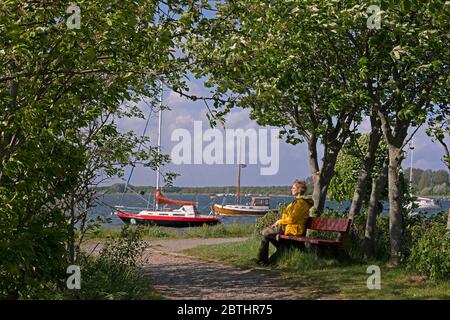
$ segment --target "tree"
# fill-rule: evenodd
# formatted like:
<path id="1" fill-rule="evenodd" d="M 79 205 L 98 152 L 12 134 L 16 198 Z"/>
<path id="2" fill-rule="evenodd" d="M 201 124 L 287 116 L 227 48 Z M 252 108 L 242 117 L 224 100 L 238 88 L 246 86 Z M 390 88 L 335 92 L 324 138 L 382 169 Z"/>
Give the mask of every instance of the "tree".
<path id="1" fill-rule="evenodd" d="M 210 76 L 208 83 L 215 86 L 216 94 L 222 95 L 230 90 L 238 95 L 239 101 L 229 104 L 252 107 L 252 117 L 264 124 L 292 127 L 287 132 L 289 141 L 297 142 L 299 137 L 308 141 L 311 167 L 315 183 L 316 208 L 321 210 L 338 151 L 351 132 L 351 125 L 355 119 L 349 113 L 360 115 L 358 107 L 375 111 L 381 122 L 383 134 L 389 149 L 388 183 L 389 187 L 391 265 L 399 265 L 401 256 L 402 212 L 402 196 L 400 172 L 405 146 L 415 131 L 408 137 L 408 128 L 419 127 L 448 104 L 449 34 L 448 3 L 443 0 L 414 1 L 404 0 L 395 2 L 384 0 L 379 3 L 382 10 L 382 23 L 379 29 L 369 27 L 367 11 L 370 4 L 357 1 L 330 1 L 310 0 L 278 3 L 238 1 L 216 5 L 217 10 L 215 18 L 202 20 L 195 32 L 199 36 L 188 37 L 186 43 L 197 63 L 196 76 Z M 315 147 L 318 140 L 324 145 L 323 167 L 319 170 Z"/>
<path id="2" fill-rule="evenodd" d="M 431 187 L 431 180 L 432 174 L 431 170 L 424 170 L 421 175 L 420 178 L 418 185 L 418 190 L 422 190 L 428 187 Z"/>
<path id="3" fill-rule="evenodd" d="M 215 17 L 203 19 L 187 38 L 185 48 L 192 62 L 192 72 L 198 77 L 207 77 L 206 85 L 214 88 L 215 106 L 222 109 L 215 114 L 221 116 L 235 106 L 251 109 L 251 117 L 261 125 L 270 125 L 285 128 L 282 132 L 287 142 L 295 144 L 305 140 L 308 145 L 309 164 L 314 182 L 313 196 L 317 213 L 323 211 L 329 184 L 332 178 L 337 155 L 343 144 L 355 130 L 361 118 L 361 109 L 365 104 L 366 97 L 360 93 L 359 66 L 355 56 L 350 53 L 352 45 L 344 36 L 348 31 L 342 24 L 341 7 L 334 2 L 316 0 L 283 2 L 263 1 L 250 1 L 216 2 Z M 318 153 L 319 142 L 323 147 L 324 154 L 320 165 Z"/>
<path id="4" fill-rule="evenodd" d="M 11 298 L 41 297 L 49 292 L 48 287 L 64 278 L 67 259 L 64 244 L 73 234 L 73 221 L 66 219 L 67 206 L 64 201 L 77 193 L 76 189 L 93 181 L 86 174 L 95 159 L 101 161 L 94 168 L 108 168 L 117 151 L 127 149 L 123 156 L 130 154 L 136 141 L 128 138 L 129 144 L 113 144 L 120 138 L 112 122 L 98 123 L 104 115 L 127 116 L 140 116 L 135 103 L 143 97 L 155 95 L 159 79 L 175 85 L 182 86 L 180 66 L 184 59 L 173 56 L 173 43 L 182 31 L 182 22 L 173 18 L 173 11 L 183 16 L 199 11 L 190 1 L 172 1 L 168 4 L 153 0 L 126 2 L 106 2 L 97 0 L 81 3 L 80 30 L 66 25 L 77 13 L 66 14 L 70 1 L 27 1 L 11 0 L 0 4 L 0 101 L 1 109 L 0 124 L 0 296 Z M 92 139 L 87 139 L 89 128 L 98 128 Z M 70 209 L 87 199 L 75 200 L 70 205 Z M 102 155 L 95 154 L 102 149 Z"/>
<path id="5" fill-rule="evenodd" d="M 448 20 L 444 17 L 449 14 L 442 1 L 434 1 L 420 2 L 402 1 L 396 5 L 386 2 L 382 2 L 384 9 L 384 26 L 374 34 L 369 43 L 370 47 L 376 48 L 375 54 L 369 56 L 370 64 L 368 68 L 370 73 L 367 84 L 372 99 L 382 123 L 382 128 L 389 150 L 389 170 L 388 168 L 390 219 L 391 258 L 391 264 L 395 266 L 399 264 L 402 250 L 401 244 L 402 224 L 402 191 L 399 187 L 400 183 L 400 170 L 402 161 L 404 157 L 403 149 L 407 141 L 408 129 L 412 126 L 418 127 L 425 122 L 429 114 L 434 114 L 441 105 L 443 100 L 449 94 L 443 85 L 448 77 L 448 52 L 446 48 L 449 42 L 448 29 Z"/>
<path id="6" fill-rule="evenodd" d="M 68 235 L 66 242 L 68 251 L 68 263 L 73 264 L 78 262 L 81 244 L 86 231 L 97 226 L 99 222 L 107 222 L 104 218 L 97 221 L 88 218 L 88 214 L 91 208 L 99 204 L 99 195 L 95 187 L 106 182 L 113 177 L 123 175 L 123 169 L 127 166 L 134 166 L 137 161 L 154 168 L 158 165 L 164 165 L 168 160 L 168 156 L 159 154 L 157 148 L 150 145 L 150 140 L 146 137 L 137 137 L 131 132 L 120 133 L 115 122 L 118 117 L 117 113 L 106 112 L 104 112 L 84 130 L 74 132 L 72 143 L 85 151 L 86 164 L 83 170 L 78 174 L 75 185 L 58 201 L 58 206 L 62 208 L 67 221 Z"/>

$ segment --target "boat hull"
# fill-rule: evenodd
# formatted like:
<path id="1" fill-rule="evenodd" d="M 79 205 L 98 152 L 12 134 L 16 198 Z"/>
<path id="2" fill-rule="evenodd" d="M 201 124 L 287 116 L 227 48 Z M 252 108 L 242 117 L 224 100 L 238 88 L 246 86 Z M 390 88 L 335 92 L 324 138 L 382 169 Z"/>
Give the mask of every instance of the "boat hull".
<path id="1" fill-rule="evenodd" d="M 128 224 L 151 225 L 180 228 L 187 227 L 193 227 L 205 225 L 214 225 L 220 223 L 220 219 L 213 217 L 166 217 L 146 215 L 142 216 L 135 214 L 119 213 L 115 213 L 124 223 Z"/>
<path id="2" fill-rule="evenodd" d="M 256 215 L 260 216 L 264 215 L 269 211 L 271 211 L 269 209 L 255 210 L 251 210 L 239 209 L 231 208 L 224 206 L 213 204 L 212 209 L 214 213 L 221 215 Z"/>

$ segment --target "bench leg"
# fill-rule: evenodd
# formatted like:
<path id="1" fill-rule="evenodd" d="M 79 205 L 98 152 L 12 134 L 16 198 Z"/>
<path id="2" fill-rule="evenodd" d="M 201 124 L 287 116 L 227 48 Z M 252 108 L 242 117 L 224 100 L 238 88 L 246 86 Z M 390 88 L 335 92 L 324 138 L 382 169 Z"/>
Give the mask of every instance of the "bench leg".
<path id="1" fill-rule="evenodd" d="M 337 258 L 339 262 L 346 262 L 351 260 L 350 256 L 348 252 L 345 247 L 339 247 L 337 251 Z"/>
<path id="2" fill-rule="evenodd" d="M 310 245 L 310 251 L 320 257 L 328 259 L 331 258 L 337 259 L 338 257 L 339 252 L 337 247 L 332 246 L 316 245 Z"/>

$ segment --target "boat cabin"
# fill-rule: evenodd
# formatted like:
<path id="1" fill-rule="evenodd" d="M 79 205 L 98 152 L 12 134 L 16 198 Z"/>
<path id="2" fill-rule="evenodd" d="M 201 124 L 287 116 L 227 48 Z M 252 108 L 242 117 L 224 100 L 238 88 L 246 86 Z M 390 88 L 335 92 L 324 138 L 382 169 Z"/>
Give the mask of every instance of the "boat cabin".
<path id="1" fill-rule="evenodd" d="M 251 206 L 260 206 L 269 207 L 269 203 L 270 197 L 264 196 L 256 196 L 251 198 Z"/>

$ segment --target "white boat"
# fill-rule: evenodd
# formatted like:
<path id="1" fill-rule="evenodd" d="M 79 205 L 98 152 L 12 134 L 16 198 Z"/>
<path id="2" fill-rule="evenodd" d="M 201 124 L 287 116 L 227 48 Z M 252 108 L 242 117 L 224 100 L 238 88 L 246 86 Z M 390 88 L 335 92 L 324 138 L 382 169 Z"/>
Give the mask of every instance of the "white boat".
<path id="1" fill-rule="evenodd" d="M 434 199 L 422 197 L 417 197 L 414 203 L 418 208 L 419 209 L 437 209 L 441 207 Z"/>

